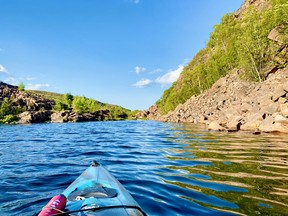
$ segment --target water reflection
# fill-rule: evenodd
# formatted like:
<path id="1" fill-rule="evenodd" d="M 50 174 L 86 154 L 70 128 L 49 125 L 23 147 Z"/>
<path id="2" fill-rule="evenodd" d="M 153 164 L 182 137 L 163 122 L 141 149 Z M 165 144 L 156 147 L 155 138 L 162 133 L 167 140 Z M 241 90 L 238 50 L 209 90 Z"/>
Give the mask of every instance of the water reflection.
<path id="1" fill-rule="evenodd" d="M 183 149 L 170 149 L 171 153 L 166 156 L 169 160 L 180 162 L 176 165 L 165 167 L 172 170 L 168 176 L 162 175 L 165 183 L 172 184 L 190 190 L 191 195 L 182 196 L 183 199 L 187 199 L 209 208 L 241 215 L 283 215 L 288 214 L 288 150 L 288 135 L 279 135 L 264 134 L 260 136 L 256 136 L 248 133 L 231 134 L 227 133 L 212 133 L 187 125 L 179 125 L 175 128 L 176 142 L 183 144 Z M 202 199 L 203 195 L 207 195 Z"/>
<path id="2" fill-rule="evenodd" d="M 135 198 L 148 215 L 273 215 L 287 215 L 288 203 L 288 135 L 282 135 L 264 134 L 257 136 L 246 133 L 213 133 L 199 127 L 183 124 L 174 124 L 149 121 L 127 121 L 123 122 L 98 122 L 78 124 L 54 124 L 2 126 L 0 132 L 0 215 L 14 216 L 31 215 L 44 206 L 55 194 L 60 193 L 95 159 L 101 163 L 120 181 Z"/>

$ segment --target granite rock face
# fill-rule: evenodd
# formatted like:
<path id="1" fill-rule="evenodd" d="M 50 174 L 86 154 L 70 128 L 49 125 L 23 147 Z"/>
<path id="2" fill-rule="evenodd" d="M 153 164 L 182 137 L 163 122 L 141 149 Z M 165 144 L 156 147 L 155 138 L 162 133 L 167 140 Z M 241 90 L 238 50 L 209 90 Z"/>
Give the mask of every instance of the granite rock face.
<path id="1" fill-rule="evenodd" d="M 18 115 L 19 119 L 18 123 L 21 124 L 41 123 L 42 123 L 50 121 L 51 111 L 26 111 Z"/>
<path id="2" fill-rule="evenodd" d="M 288 67 L 269 74 L 266 80 L 260 83 L 250 82 L 239 78 L 241 71 L 237 70 L 226 76 L 220 79 L 208 90 L 204 93 L 198 96 L 193 96 L 183 104 L 179 105 L 174 111 L 163 116 L 159 114 L 156 106 L 154 105 L 147 110 L 141 113 L 142 117 L 155 120 L 173 122 L 185 122 L 206 124 L 209 130 L 221 130 L 234 131 L 243 130 L 269 132 L 281 132 L 288 133 Z"/>

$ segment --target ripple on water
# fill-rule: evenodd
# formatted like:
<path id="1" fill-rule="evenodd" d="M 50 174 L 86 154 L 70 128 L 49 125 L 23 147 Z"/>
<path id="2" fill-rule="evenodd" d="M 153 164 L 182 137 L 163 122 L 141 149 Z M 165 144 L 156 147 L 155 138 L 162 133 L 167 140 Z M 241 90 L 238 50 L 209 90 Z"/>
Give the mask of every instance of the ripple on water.
<path id="1" fill-rule="evenodd" d="M 80 175 L 93 159 L 100 161 L 130 192 L 149 215 L 285 215 L 288 207 L 288 179 L 287 168 L 288 148 L 287 135 L 265 135 L 257 136 L 246 134 L 212 133 L 188 124 L 181 124 L 163 123 L 151 121 L 127 121 L 123 122 L 101 122 L 85 123 L 0 126 L 0 185 L 0 215 L 30 215 L 42 208 L 53 195 L 60 193 L 75 179 Z"/>

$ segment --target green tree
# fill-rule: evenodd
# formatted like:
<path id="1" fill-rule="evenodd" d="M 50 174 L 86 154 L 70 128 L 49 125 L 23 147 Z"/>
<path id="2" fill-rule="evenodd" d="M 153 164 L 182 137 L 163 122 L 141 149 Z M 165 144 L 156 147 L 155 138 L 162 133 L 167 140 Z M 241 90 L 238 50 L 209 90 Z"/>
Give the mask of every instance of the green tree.
<path id="1" fill-rule="evenodd" d="M 12 102 L 13 100 L 6 97 L 5 97 L 2 102 L 0 108 L 0 124 L 7 123 L 12 123 L 17 121 L 18 119 L 18 117 L 16 115 L 23 111 L 23 109 L 19 107 L 13 107 Z"/>
<path id="2" fill-rule="evenodd" d="M 23 82 L 21 80 L 20 83 L 18 85 L 18 90 L 23 91 L 25 91 L 25 86 Z"/>
<path id="3" fill-rule="evenodd" d="M 18 119 L 18 117 L 14 115 L 10 114 L 5 116 L 1 119 L 0 120 L 0 124 L 4 124 L 15 123 Z"/>
<path id="4" fill-rule="evenodd" d="M 5 97 L 2 102 L 0 108 L 0 118 L 2 118 L 6 116 L 6 115 L 13 114 L 12 103 L 12 102 L 9 98 Z"/>
<path id="5" fill-rule="evenodd" d="M 121 107 L 115 106 L 113 106 L 109 108 L 110 112 L 109 116 L 110 115 L 109 119 L 110 117 L 110 120 L 123 120 L 128 118 L 129 114 L 128 114 L 126 109 L 124 109 Z"/>
<path id="6" fill-rule="evenodd" d="M 88 113 L 89 111 L 88 105 L 87 103 L 87 99 L 83 96 L 75 96 L 73 101 L 72 103 L 72 107 L 74 111 L 81 114 L 84 113 Z"/>
<path id="7" fill-rule="evenodd" d="M 61 100 L 56 100 L 54 107 L 54 110 L 60 111 L 64 110 L 68 110 L 72 109 L 72 105 L 74 98 L 74 96 L 69 93 L 67 93 L 63 95 Z"/>
<path id="8" fill-rule="evenodd" d="M 67 105 L 67 109 L 71 109 L 72 107 L 72 105 L 74 97 L 72 94 L 68 93 L 67 93 L 63 95 L 63 103 Z"/>
<path id="9" fill-rule="evenodd" d="M 65 110 L 66 107 L 64 103 L 60 100 L 57 100 L 56 99 L 55 104 L 53 108 L 54 110 L 59 111 Z"/>

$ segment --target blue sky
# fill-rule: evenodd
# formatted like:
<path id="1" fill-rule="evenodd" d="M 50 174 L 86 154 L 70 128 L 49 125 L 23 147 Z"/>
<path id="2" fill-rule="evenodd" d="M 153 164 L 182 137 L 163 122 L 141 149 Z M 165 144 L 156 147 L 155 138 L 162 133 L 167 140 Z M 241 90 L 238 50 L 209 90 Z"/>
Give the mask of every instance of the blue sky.
<path id="1" fill-rule="evenodd" d="M 220 22 L 221 17 L 226 13 L 235 11 L 241 6 L 242 0 L 116 0 L 0 0 L 0 80 L 12 84 L 18 85 L 21 80 L 28 89 L 37 89 L 62 93 L 70 93 L 74 95 L 83 95 L 106 103 L 115 104 L 131 109 L 146 109 L 157 101 L 161 96 L 164 90 L 170 87 L 172 82 L 176 80 L 184 67 L 200 49 L 204 48 L 214 25 Z"/>

